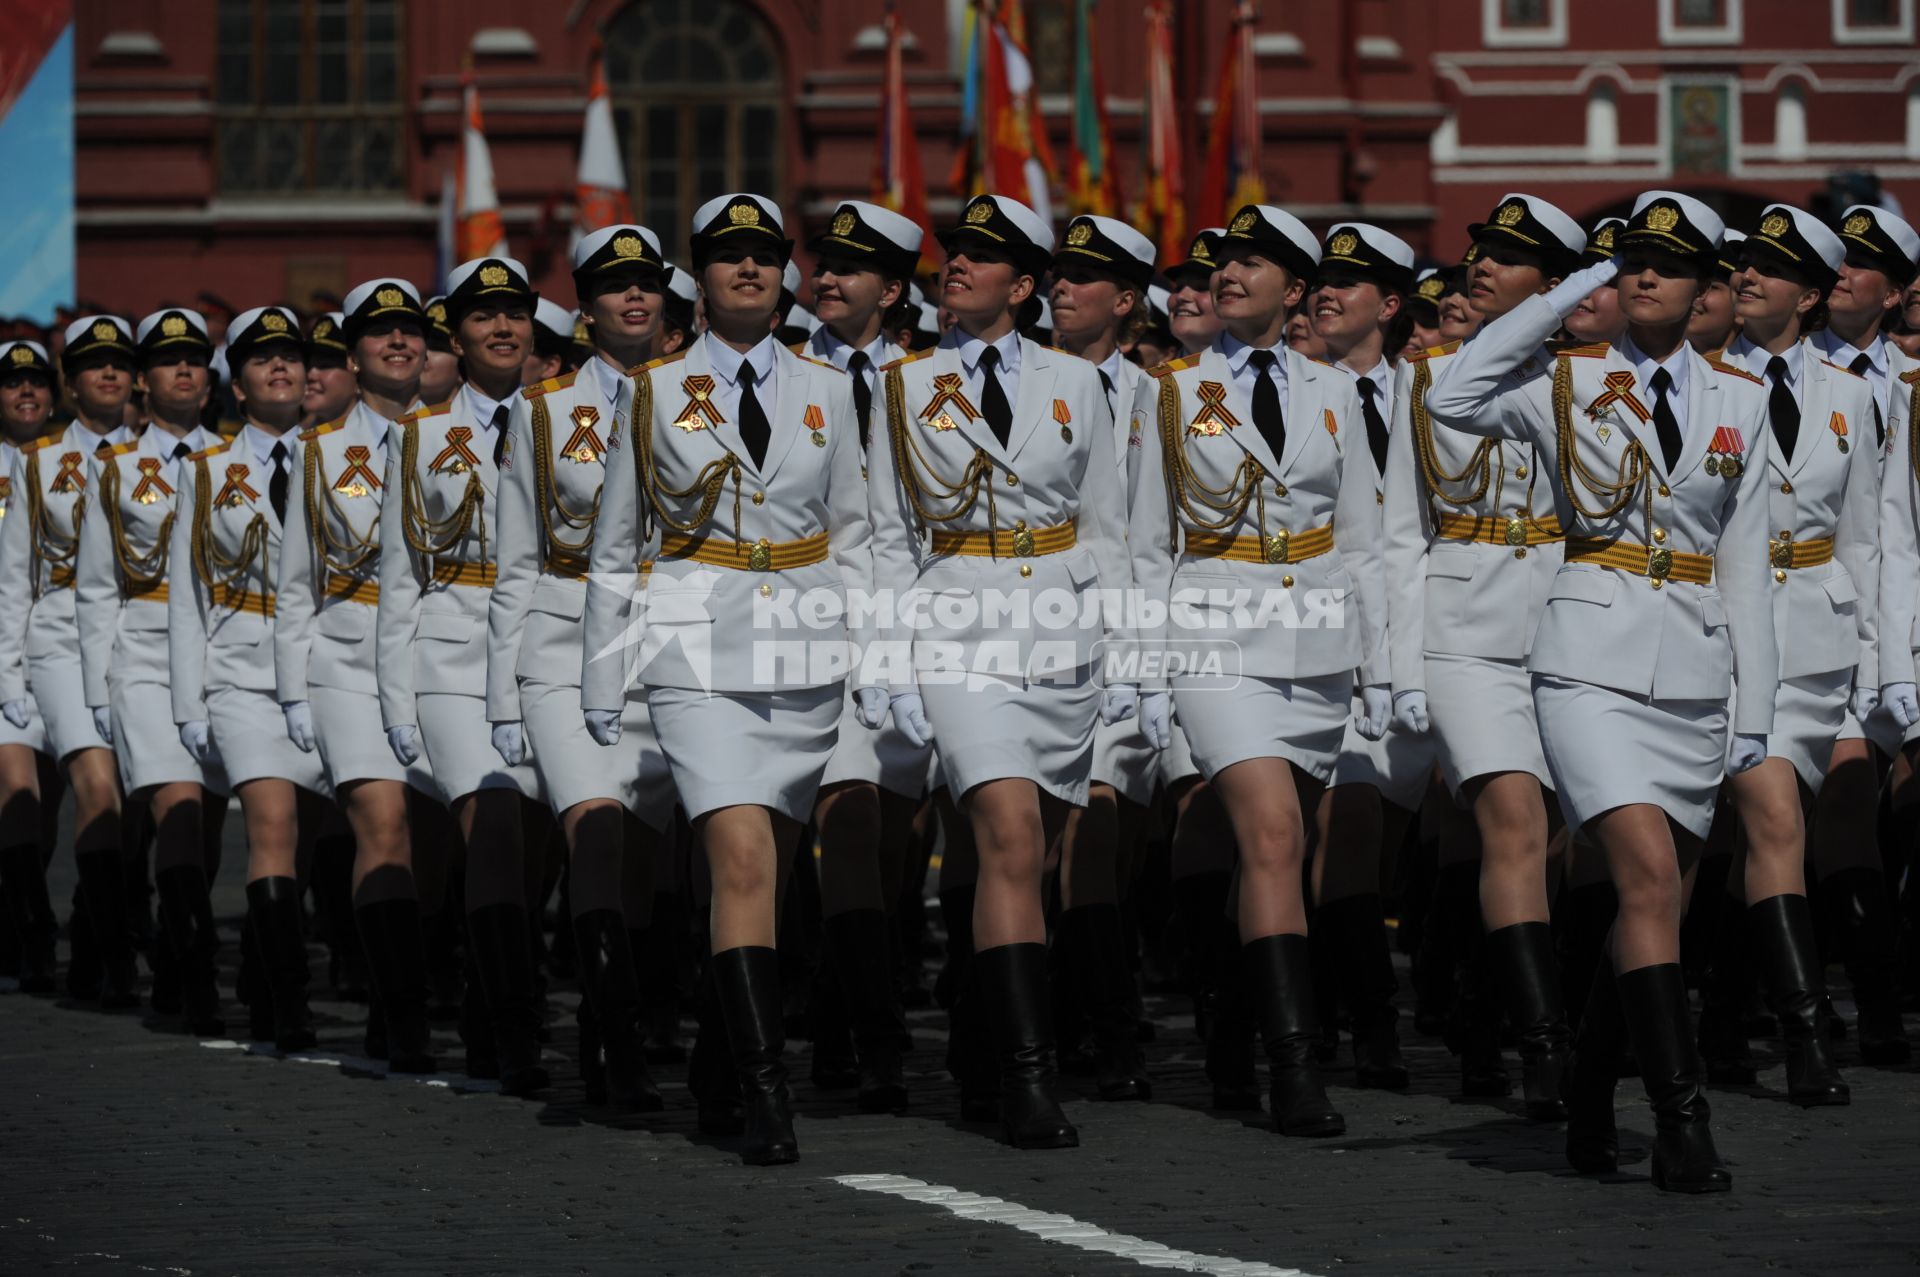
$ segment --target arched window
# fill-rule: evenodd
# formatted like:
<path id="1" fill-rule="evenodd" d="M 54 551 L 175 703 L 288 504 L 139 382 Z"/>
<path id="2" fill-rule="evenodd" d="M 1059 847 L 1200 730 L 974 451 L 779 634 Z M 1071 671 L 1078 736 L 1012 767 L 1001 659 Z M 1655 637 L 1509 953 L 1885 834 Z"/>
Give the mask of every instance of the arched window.
<path id="1" fill-rule="evenodd" d="M 1619 142 L 1616 91 L 1614 85 L 1601 80 L 1591 87 L 1587 101 L 1586 122 L 1586 150 L 1588 162 L 1609 163 L 1617 159 Z"/>
<path id="2" fill-rule="evenodd" d="M 1776 100 L 1775 127 L 1775 159 L 1781 161 L 1801 161 L 1807 157 L 1808 135 L 1804 85 L 1794 80 L 1781 85 Z"/>
<path id="3" fill-rule="evenodd" d="M 670 257 L 679 255 L 693 212 L 704 200 L 739 189 L 779 197 L 784 90 L 781 67 L 769 27 L 752 7 L 740 0 L 639 0 L 616 17 L 605 33 L 605 66 L 626 159 L 636 217 L 659 233 Z"/>

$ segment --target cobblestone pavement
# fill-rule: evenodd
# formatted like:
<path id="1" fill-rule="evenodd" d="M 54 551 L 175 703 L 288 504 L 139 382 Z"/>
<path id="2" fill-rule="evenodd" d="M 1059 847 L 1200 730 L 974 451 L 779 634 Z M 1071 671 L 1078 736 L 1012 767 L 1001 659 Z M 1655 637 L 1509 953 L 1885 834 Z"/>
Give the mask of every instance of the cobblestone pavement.
<path id="1" fill-rule="evenodd" d="M 1355 1090 L 1347 1060 L 1329 1078 L 1350 1133 L 1328 1142 L 1282 1139 L 1239 1115 L 1212 1114 L 1184 1002 L 1149 999 L 1159 1037 L 1148 1049 L 1158 1102 L 1121 1105 L 1069 1099 L 1084 1145 L 1077 1151 L 1015 1153 L 958 1119 L 958 1093 L 939 1068 L 942 1014 L 914 1013 L 913 1105 L 908 1116 L 869 1116 L 806 1083 L 806 1045 L 792 1044 L 801 1163 L 765 1171 L 741 1167 L 731 1142 L 698 1137 L 679 1067 L 656 1068 L 670 1100 L 665 1115 L 619 1118 L 585 1107 L 573 1065 L 572 994 L 562 992 L 549 1060 L 557 1087 L 543 1103 L 508 1100 L 453 1072 L 422 1083 L 355 1067 L 365 1008 L 317 999 L 321 1050 L 300 1060 L 186 1037 L 143 1019 L 9 993 L 0 999 L 0 1273 L 558 1273 L 1113 1274 L 1169 1265 L 1215 1272 L 1908 1272 L 1920 1264 L 1920 1080 L 1914 1072 L 1850 1068 L 1851 1108 L 1802 1111 L 1787 1104 L 1777 1062 L 1753 1091 L 1715 1092 L 1715 1131 L 1737 1179 L 1732 1195 L 1689 1199 L 1657 1193 L 1647 1179 L 1652 1123 L 1634 1080 L 1620 1086 L 1624 1170 L 1606 1180 L 1581 1178 L 1563 1167 L 1560 1130 L 1527 1125 L 1514 1101 L 1461 1101 L 1447 1052 L 1404 1027 L 1416 1081 L 1407 1095 Z M 237 858 L 229 858 L 216 895 L 230 962 L 242 903 Z M 1003 1205 L 899 1186 L 889 1175 L 1003 1200 Z M 452 1034 L 435 1034 L 444 1060 L 459 1058 Z M 71 870 L 55 871 L 63 917 Z"/>

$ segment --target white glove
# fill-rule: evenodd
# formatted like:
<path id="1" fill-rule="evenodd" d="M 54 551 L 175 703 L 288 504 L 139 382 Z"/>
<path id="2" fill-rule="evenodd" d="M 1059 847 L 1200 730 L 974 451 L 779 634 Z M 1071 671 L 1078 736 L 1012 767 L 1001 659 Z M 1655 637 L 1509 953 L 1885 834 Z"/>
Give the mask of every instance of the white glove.
<path id="1" fill-rule="evenodd" d="M 291 742 L 304 753 L 312 753 L 316 746 L 316 736 L 311 706 L 308 701 L 289 701 L 282 704 L 287 734 Z"/>
<path id="2" fill-rule="evenodd" d="M 92 713 L 94 725 L 101 740 L 111 747 L 114 743 L 110 707 L 94 707 Z"/>
<path id="3" fill-rule="evenodd" d="M 1856 687 L 1852 693 L 1851 712 L 1857 721 L 1864 722 L 1873 712 L 1881 701 L 1878 689 L 1871 687 Z"/>
<path id="4" fill-rule="evenodd" d="M 388 728 L 386 733 L 389 745 L 397 760 L 404 766 L 410 766 L 416 762 L 420 756 L 419 737 L 417 727 L 413 725 L 402 725 Z"/>
<path id="5" fill-rule="evenodd" d="M 516 767 L 522 764 L 527 756 L 526 742 L 522 722 L 513 721 L 496 723 L 492 726 L 491 737 L 492 745 L 507 766 Z"/>
<path id="6" fill-rule="evenodd" d="M 1563 320 L 1572 314 L 1584 300 L 1598 288 L 1613 281 L 1618 276 L 1619 266 L 1611 257 L 1571 274 L 1546 294 L 1546 300 Z"/>
<path id="7" fill-rule="evenodd" d="M 183 745 L 196 762 L 209 764 L 215 761 L 215 750 L 212 742 L 208 721 L 196 720 L 180 724 L 179 737 Z"/>
<path id="8" fill-rule="evenodd" d="M 880 730 L 887 722 L 890 696 L 884 687 L 862 687 L 855 689 L 855 717 L 862 725 L 873 730 Z"/>
<path id="9" fill-rule="evenodd" d="M 1887 707 L 1897 723 L 1903 730 L 1911 727 L 1920 720 L 1920 691 L 1913 682 L 1900 682 L 1886 685 L 1881 688 L 1881 702 Z"/>
<path id="10" fill-rule="evenodd" d="M 892 717 L 896 727 L 915 748 L 925 748 L 933 742 L 934 734 L 926 716 L 921 695 L 915 692 L 893 694 L 890 703 Z"/>
<path id="11" fill-rule="evenodd" d="M 609 747 L 617 743 L 621 735 L 621 715 L 619 711 L 589 709 L 584 711 L 584 718 L 589 734 L 598 745 Z"/>
<path id="12" fill-rule="evenodd" d="M 30 720 L 30 709 L 28 701 L 23 698 L 7 701 L 0 705 L 0 713 L 14 728 L 23 730 L 28 727 Z"/>
<path id="13" fill-rule="evenodd" d="M 1138 715 L 1143 736 L 1155 750 L 1166 750 L 1171 744 L 1171 697 L 1167 691 L 1148 691 L 1141 696 L 1138 708 Z"/>
<path id="14" fill-rule="evenodd" d="M 1392 717 L 1392 698 L 1389 688 L 1385 685 L 1366 686 L 1361 689 L 1362 712 L 1355 720 L 1355 727 L 1366 740 L 1379 740 L 1384 736 Z"/>
<path id="15" fill-rule="evenodd" d="M 1393 719 L 1405 730 L 1413 734 L 1426 734 L 1430 728 L 1427 694 L 1422 689 L 1394 693 L 1393 698 Z"/>
<path id="16" fill-rule="evenodd" d="M 1134 716 L 1138 708 L 1139 696 L 1138 688 L 1132 685 L 1116 684 L 1104 689 L 1101 711 L 1101 718 L 1106 725 L 1111 726 Z"/>
<path id="17" fill-rule="evenodd" d="M 1736 734 L 1729 756 L 1728 769 L 1729 775 L 1737 775 L 1752 769 L 1768 757 L 1767 736 L 1763 734 Z"/>

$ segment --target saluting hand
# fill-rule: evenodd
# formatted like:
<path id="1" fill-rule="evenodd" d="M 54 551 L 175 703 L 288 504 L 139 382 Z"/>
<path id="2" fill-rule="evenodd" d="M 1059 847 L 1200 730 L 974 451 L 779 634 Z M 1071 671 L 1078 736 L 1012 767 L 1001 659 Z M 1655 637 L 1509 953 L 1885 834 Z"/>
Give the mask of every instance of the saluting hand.
<path id="1" fill-rule="evenodd" d="M 1171 744 L 1171 695 L 1165 691 L 1148 691 L 1141 697 L 1138 710 L 1142 734 L 1156 751 L 1166 750 Z"/>

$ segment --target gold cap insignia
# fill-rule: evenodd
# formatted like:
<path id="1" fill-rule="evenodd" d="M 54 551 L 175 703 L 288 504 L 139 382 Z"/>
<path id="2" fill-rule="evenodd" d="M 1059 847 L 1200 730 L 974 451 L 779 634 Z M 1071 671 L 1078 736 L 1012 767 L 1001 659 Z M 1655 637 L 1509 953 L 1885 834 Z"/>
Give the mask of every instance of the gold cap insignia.
<path id="1" fill-rule="evenodd" d="M 637 235 L 623 234 L 613 238 L 611 246 L 615 256 L 624 259 L 633 259 L 644 258 L 647 254 L 646 245 Z"/>
<path id="2" fill-rule="evenodd" d="M 1594 237 L 1595 247 L 1611 250 L 1614 246 L 1616 226 L 1609 224 L 1600 229 Z"/>
<path id="3" fill-rule="evenodd" d="M 1189 256 L 1194 260 L 1211 264 L 1210 248 L 1206 235 L 1195 237 L 1189 251 Z"/>
<path id="4" fill-rule="evenodd" d="M 289 327 L 287 319 L 277 311 L 269 310 L 262 315 L 260 321 L 261 326 L 269 332 L 282 333 L 287 332 Z"/>
<path id="5" fill-rule="evenodd" d="M 444 302 L 436 301 L 426 309 L 427 317 L 436 323 L 443 325 L 447 323 L 447 312 Z"/>
<path id="6" fill-rule="evenodd" d="M 479 272 L 481 283 L 487 287 L 501 287 L 507 285 L 509 278 L 509 273 L 504 267 L 496 265 L 488 265 L 480 268 Z"/>
<path id="7" fill-rule="evenodd" d="M 1670 204 L 1657 204 L 1647 209 L 1646 224 L 1650 230 L 1663 233 L 1671 231 L 1679 222 L 1679 210 Z"/>
<path id="8" fill-rule="evenodd" d="M 13 365 L 18 366 L 32 365 L 35 359 L 33 351 L 24 345 L 17 345 L 12 349 L 10 357 Z"/>
<path id="9" fill-rule="evenodd" d="M 1358 246 L 1357 236 L 1350 232 L 1342 232 L 1333 239 L 1330 245 L 1331 250 L 1334 255 L 1343 257 L 1351 255 Z"/>
<path id="10" fill-rule="evenodd" d="M 1253 210 L 1249 209 L 1242 211 L 1234 220 L 1230 228 L 1231 232 L 1243 234 L 1254 226 L 1257 219 Z"/>
<path id="11" fill-rule="evenodd" d="M 96 323 L 91 330 L 91 336 L 97 341 L 105 342 L 117 340 L 119 333 L 117 327 L 109 321 L 102 320 Z"/>
<path id="12" fill-rule="evenodd" d="M 1525 205 L 1517 200 L 1508 203 L 1498 210 L 1495 220 L 1498 225 L 1504 227 L 1512 227 L 1517 225 L 1525 218 L 1527 210 Z"/>
<path id="13" fill-rule="evenodd" d="M 1440 276 L 1436 275 L 1421 281 L 1417 287 L 1416 292 L 1420 297 L 1436 301 L 1443 294 L 1445 286 L 1444 280 Z"/>
<path id="14" fill-rule="evenodd" d="M 399 288 L 388 287 L 379 290 L 376 295 L 376 303 L 382 307 L 397 307 L 405 305 L 405 296 Z"/>
<path id="15" fill-rule="evenodd" d="M 169 315 L 163 319 L 160 326 L 163 336 L 170 338 L 181 337 L 187 335 L 188 325 L 185 319 L 176 315 Z"/>
<path id="16" fill-rule="evenodd" d="M 850 210 L 843 210 L 836 215 L 832 225 L 832 234 L 836 236 L 845 237 L 853 232 L 857 224 L 857 216 Z"/>
<path id="17" fill-rule="evenodd" d="M 330 337 L 335 333 L 332 321 L 328 318 L 323 317 L 316 322 L 311 334 L 315 340 L 321 340 Z"/>
<path id="18" fill-rule="evenodd" d="M 585 319 L 582 315 L 576 318 L 573 329 L 573 341 L 578 344 L 591 343 L 591 331 Z"/>
<path id="19" fill-rule="evenodd" d="M 759 208 L 751 203 L 742 202 L 731 205 L 728 209 L 728 217 L 731 224 L 737 227 L 754 227 L 760 224 L 761 216 Z"/>
<path id="20" fill-rule="evenodd" d="M 991 220 L 996 207 L 990 199 L 982 197 L 969 206 L 965 215 L 965 221 L 969 224 L 979 224 Z"/>
<path id="21" fill-rule="evenodd" d="M 1093 228 L 1090 222 L 1083 221 L 1076 221 L 1070 228 L 1067 235 L 1068 246 L 1081 247 L 1089 243 L 1093 234 Z"/>
<path id="22" fill-rule="evenodd" d="M 1865 213 L 1856 213 L 1853 217 L 1849 218 L 1843 227 L 1843 233 L 1856 236 L 1865 234 L 1872 225 L 1872 219 Z"/>
<path id="23" fill-rule="evenodd" d="M 1760 234 L 1766 237 L 1776 239 L 1785 234 L 1789 228 L 1789 219 L 1782 214 L 1776 213 L 1770 215 L 1763 220 L 1759 228 Z"/>

